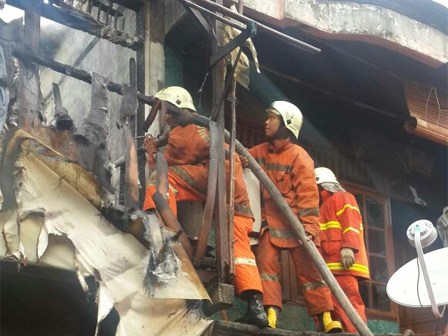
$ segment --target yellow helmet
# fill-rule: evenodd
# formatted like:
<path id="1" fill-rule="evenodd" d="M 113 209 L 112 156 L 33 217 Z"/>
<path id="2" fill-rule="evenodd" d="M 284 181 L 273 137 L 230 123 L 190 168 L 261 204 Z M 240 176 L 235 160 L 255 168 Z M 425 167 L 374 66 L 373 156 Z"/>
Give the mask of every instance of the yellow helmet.
<path id="1" fill-rule="evenodd" d="M 282 117 L 286 128 L 292 132 L 294 136 L 298 139 L 299 133 L 303 123 L 303 117 L 301 111 L 294 104 L 284 101 L 274 101 L 267 110 L 267 112 L 272 112 Z"/>
<path id="2" fill-rule="evenodd" d="M 168 102 L 180 108 L 186 108 L 191 110 L 196 111 L 193 102 L 192 98 L 188 91 L 181 87 L 177 86 L 171 86 L 163 89 L 158 92 L 154 97 L 167 102 Z"/>

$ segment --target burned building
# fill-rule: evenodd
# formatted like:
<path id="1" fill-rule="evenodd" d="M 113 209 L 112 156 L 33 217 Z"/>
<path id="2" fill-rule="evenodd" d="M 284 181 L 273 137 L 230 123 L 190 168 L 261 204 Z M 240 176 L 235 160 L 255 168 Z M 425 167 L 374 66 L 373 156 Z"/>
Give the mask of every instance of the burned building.
<path id="1" fill-rule="evenodd" d="M 225 7 L 244 2 L 243 15 L 232 18 L 228 12 L 206 0 L 128 1 L 38 1 L 6 0 L 6 5 L 23 10 L 24 22 L 2 23 L 0 30 L 4 64 L 0 86 L 8 93 L 0 112 L 2 166 L 1 189 L 1 220 L 5 241 L 1 248 L 6 260 L 2 262 L 2 332 L 13 334 L 52 334 L 83 335 L 94 333 L 98 321 L 103 320 L 103 332 L 110 333 L 150 322 L 138 314 L 151 311 L 169 326 L 169 318 L 187 319 L 189 314 L 198 330 L 205 330 L 213 322 L 190 307 L 188 302 L 212 299 L 211 317 L 220 319 L 224 307 L 232 321 L 243 309 L 239 300 L 233 301 L 232 272 L 232 245 L 222 222 L 227 215 L 225 193 L 216 195 L 215 221 L 208 220 L 208 232 L 201 228 L 203 203 L 179 204 L 179 221 L 196 251 L 200 245 L 202 254 L 192 259 L 196 269 L 176 243 L 171 255 L 182 263 L 183 271 L 195 275 L 188 295 L 162 292 L 159 297 L 173 306 L 128 310 L 134 304 L 114 295 L 114 283 L 107 285 L 109 276 L 133 271 L 134 276 L 115 285 L 141 284 L 149 252 L 143 231 L 159 226 L 151 219 L 137 211 L 142 205 L 148 174 L 144 157 L 138 155 L 153 94 L 167 85 L 183 86 L 192 94 L 201 116 L 214 117 L 220 127 L 232 130 L 232 104 L 236 104 L 236 138 L 247 148 L 264 141 L 263 129 L 264 111 L 273 100 L 288 100 L 300 107 L 305 119 L 299 142 L 309 152 L 316 165 L 330 167 L 356 197 L 361 208 L 372 279 L 361 284 L 361 293 L 366 305 L 369 329 L 375 333 L 397 333 L 409 328 L 419 334 L 432 334 L 437 326 L 428 309 L 400 308 L 386 297 L 386 284 L 393 272 L 416 255 L 407 242 L 405 231 L 412 222 L 425 217 L 435 223 L 448 203 L 447 150 L 448 140 L 447 47 L 446 6 L 430 0 L 419 0 L 405 4 L 382 1 L 224 1 Z M 246 86 L 238 85 L 233 100 L 218 94 L 225 89 L 224 62 L 219 62 L 213 13 L 223 14 L 254 42 L 258 60 L 248 46 L 243 49 L 248 61 Z M 289 255 L 282 254 L 283 313 L 280 328 L 293 331 L 313 330 L 314 325 L 303 309 L 304 302 Z M 93 266 L 103 261 L 88 260 L 105 250 L 116 259 L 107 267 Z M 129 264 L 120 265 L 122 246 Z M 148 132 L 155 135 L 159 132 L 156 120 Z M 74 238 L 89 231 L 91 240 Z M 157 239 L 170 241 L 170 230 Z M 226 58 L 230 74 L 233 58 Z M 198 279 L 207 284 L 208 295 Z M 53 21 L 44 26 L 43 18 Z"/>

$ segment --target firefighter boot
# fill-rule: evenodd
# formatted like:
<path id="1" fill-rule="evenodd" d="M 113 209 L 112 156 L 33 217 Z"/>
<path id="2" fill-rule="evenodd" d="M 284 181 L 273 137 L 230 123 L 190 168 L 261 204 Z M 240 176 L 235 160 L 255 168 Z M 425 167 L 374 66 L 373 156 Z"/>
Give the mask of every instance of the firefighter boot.
<path id="1" fill-rule="evenodd" d="M 274 306 L 267 306 L 266 309 L 268 318 L 269 326 L 270 328 L 275 329 L 277 328 L 277 323 L 279 319 L 279 316 L 280 310 L 278 307 Z"/>
<path id="2" fill-rule="evenodd" d="M 318 329 L 319 332 L 332 333 L 339 333 L 343 332 L 342 326 L 340 322 L 338 321 L 334 321 L 331 316 L 331 312 L 324 312 L 317 315 L 317 317 L 319 326 Z"/>
<path id="3" fill-rule="evenodd" d="M 242 293 L 241 298 L 247 302 L 247 311 L 244 316 L 237 320 L 237 322 L 242 323 L 254 325 L 263 328 L 267 327 L 269 323 L 267 316 L 262 304 L 263 296 L 261 292 L 255 291 L 246 291 Z"/>

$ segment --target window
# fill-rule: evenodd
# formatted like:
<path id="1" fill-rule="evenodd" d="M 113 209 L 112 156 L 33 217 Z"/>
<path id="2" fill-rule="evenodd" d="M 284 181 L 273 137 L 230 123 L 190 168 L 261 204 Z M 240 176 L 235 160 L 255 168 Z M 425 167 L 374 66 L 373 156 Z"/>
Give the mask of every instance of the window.
<path id="1" fill-rule="evenodd" d="M 359 205 L 363 220 L 364 236 L 369 262 L 369 266 L 371 279 L 360 283 L 360 291 L 369 317 L 386 317 L 395 318 L 397 315 L 397 307 L 391 302 L 386 293 L 386 285 L 388 280 L 394 271 L 394 261 L 392 239 L 390 208 L 388 198 L 365 191 L 349 188 L 349 191 L 354 194 Z"/>

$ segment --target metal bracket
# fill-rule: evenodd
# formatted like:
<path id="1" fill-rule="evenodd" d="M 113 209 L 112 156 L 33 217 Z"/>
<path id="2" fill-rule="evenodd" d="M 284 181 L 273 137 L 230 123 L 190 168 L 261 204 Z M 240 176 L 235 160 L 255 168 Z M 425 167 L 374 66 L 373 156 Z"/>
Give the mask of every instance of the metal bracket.
<path id="1" fill-rule="evenodd" d="M 255 36 L 257 32 L 256 23 L 252 22 L 247 25 L 246 29 L 242 31 L 239 35 L 223 47 L 219 48 L 219 49 L 215 54 L 211 56 L 210 61 L 210 66 L 211 68 L 228 54 L 238 47 L 242 47 L 248 38 Z"/>

